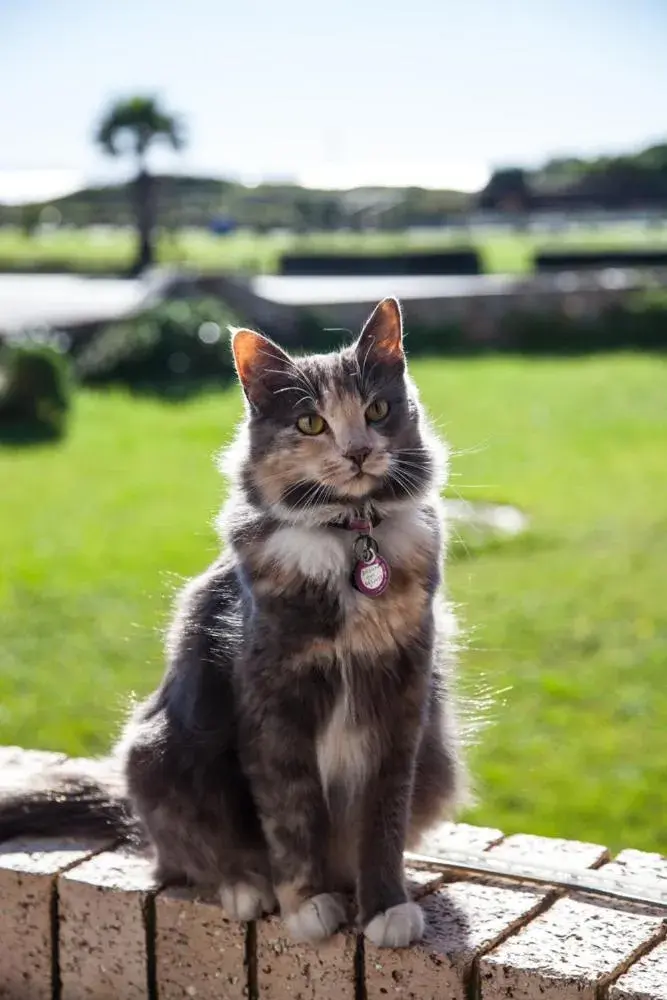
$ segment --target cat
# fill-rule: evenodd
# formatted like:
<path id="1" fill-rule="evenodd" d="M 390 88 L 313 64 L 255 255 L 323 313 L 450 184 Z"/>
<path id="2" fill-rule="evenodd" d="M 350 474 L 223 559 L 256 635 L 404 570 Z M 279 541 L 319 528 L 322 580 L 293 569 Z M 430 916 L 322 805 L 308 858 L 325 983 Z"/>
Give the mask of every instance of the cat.
<path id="1" fill-rule="evenodd" d="M 167 669 L 158 689 L 134 709 L 109 763 L 117 779 L 71 773 L 0 801 L 0 835 L 113 831 L 131 839 L 139 830 L 154 852 L 160 883 L 186 882 L 215 889 L 229 918 L 251 921 L 278 908 L 294 940 L 317 942 L 333 934 L 346 920 L 346 894 L 355 891 L 359 923 L 368 939 L 378 946 L 405 947 L 424 932 L 422 909 L 408 897 L 402 854 L 464 798 L 466 783 L 452 689 L 454 623 L 441 595 L 444 543 L 439 496 L 446 470 L 446 455 L 429 426 L 405 362 L 401 306 L 390 297 L 377 305 L 354 344 L 332 354 L 294 357 L 263 335 L 244 328 L 233 331 L 232 350 L 245 401 L 245 420 L 223 463 L 232 485 L 218 523 L 223 553 L 181 593 L 167 639 Z"/>

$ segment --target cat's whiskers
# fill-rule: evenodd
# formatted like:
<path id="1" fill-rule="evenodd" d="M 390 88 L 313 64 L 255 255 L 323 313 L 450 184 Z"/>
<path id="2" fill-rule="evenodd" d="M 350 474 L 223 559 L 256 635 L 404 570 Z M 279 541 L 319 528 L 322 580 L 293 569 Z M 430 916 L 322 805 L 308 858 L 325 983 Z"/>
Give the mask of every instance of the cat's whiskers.
<path id="1" fill-rule="evenodd" d="M 395 458 L 390 467 L 390 471 L 400 471 L 411 477 L 416 479 L 415 473 L 410 470 L 414 469 L 423 472 L 425 471 L 423 463 L 414 463 L 404 459 L 399 458 Z"/>
<path id="2" fill-rule="evenodd" d="M 300 488 L 309 484 L 312 481 L 308 479 L 299 479 L 288 488 L 282 495 L 283 502 L 291 493 L 293 493 Z"/>
<path id="3" fill-rule="evenodd" d="M 397 466 L 402 468 L 403 467 L 412 468 L 424 471 L 426 471 L 428 467 L 423 463 L 418 462 L 409 460 L 402 457 L 396 461 Z"/>
<path id="4" fill-rule="evenodd" d="M 399 479 L 404 483 L 414 487 L 418 486 L 418 480 L 406 470 L 394 467 L 392 470 L 392 474 L 398 479 Z"/>
<path id="5" fill-rule="evenodd" d="M 310 403 L 315 410 L 317 406 L 316 400 L 310 394 L 306 394 L 299 397 L 293 404 L 294 409 L 305 403 Z M 294 386 L 285 386 L 274 391 L 276 395 L 286 392 L 303 392 L 303 387 L 299 385 Z"/>
<path id="6" fill-rule="evenodd" d="M 262 475 L 261 485 L 271 485 L 277 482 L 284 482 L 286 477 L 284 472 L 278 471 L 279 472 Z M 290 484 L 288 488 L 290 491 L 300 486 L 304 486 L 308 483 L 312 482 L 312 478 L 302 478 Z"/>
<path id="7" fill-rule="evenodd" d="M 362 390 L 365 390 L 366 382 L 365 370 L 369 355 L 373 346 L 372 341 L 367 348 L 360 370 L 359 368 L 358 359 L 357 360 L 357 367 L 359 371 L 360 375 L 360 381 Z"/>
<path id="8" fill-rule="evenodd" d="M 293 359 L 290 359 L 291 368 L 297 378 L 301 380 L 303 384 L 313 396 L 317 395 L 315 387 L 304 371 L 299 367 Z"/>
<path id="9" fill-rule="evenodd" d="M 419 484 L 416 483 L 408 479 L 407 474 L 395 468 L 391 470 L 390 475 L 402 488 L 411 500 L 416 499 L 418 495 L 417 491 Z"/>
<path id="10" fill-rule="evenodd" d="M 314 401 L 317 394 L 313 385 L 306 375 L 293 359 L 284 354 L 282 358 L 288 369 L 302 385 L 304 389 L 308 392 L 308 396 Z M 274 361 L 277 360 L 276 355 L 261 348 L 258 352 L 259 355 L 269 358 Z M 285 369 L 274 369 L 264 368 L 265 372 L 281 376 L 285 375 Z"/>
<path id="11" fill-rule="evenodd" d="M 310 386 L 305 384 L 302 385 L 299 384 L 295 385 L 290 385 L 282 387 L 274 391 L 274 395 L 286 391 L 292 391 L 296 392 L 301 391 L 303 392 L 304 388 L 310 390 Z M 309 392 L 301 398 L 312 403 L 313 407 L 316 407 L 317 405 L 314 393 Z M 278 370 L 270 369 L 266 369 L 267 373 L 278 375 L 282 375 L 285 373 Z"/>
<path id="12" fill-rule="evenodd" d="M 317 395 L 316 390 L 311 381 L 302 369 L 298 366 L 294 360 L 290 358 L 289 361 L 290 368 L 297 380 L 301 383 L 308 393 L 314 400 Z"/>
<path id="13" fill-rule="evenodd" d="M 315 482 L 309 488 L 304 497 L 290 505 L 287 506 L 287 513 L 292 514 L 296 513 L 305 514 L 309 513 L 316 504 L 321 491 L 324 491 L 328 488 L 323 483 Z M 289 490 L 283 495 L 283 502 L 291 492 L 299 485 L 307 483 L 309 481 L 302 481 Z"/>

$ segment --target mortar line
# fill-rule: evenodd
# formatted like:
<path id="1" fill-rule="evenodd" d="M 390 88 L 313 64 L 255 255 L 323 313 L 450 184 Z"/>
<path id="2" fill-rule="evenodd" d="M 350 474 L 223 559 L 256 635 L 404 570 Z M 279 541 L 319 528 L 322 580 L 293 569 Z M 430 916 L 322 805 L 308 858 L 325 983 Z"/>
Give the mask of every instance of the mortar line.
<path id="1" fill-rule="evenodd" d="M 639 960 L 646 955 L 667 938 L 667 925 L 664 924 L 654 932 L 647 941 L 643 942 L 627 958 L 623 960 L 609 973 L 602 976 L 596 987 L 596 1000 L 608 1000 L 609 988 Z"/>

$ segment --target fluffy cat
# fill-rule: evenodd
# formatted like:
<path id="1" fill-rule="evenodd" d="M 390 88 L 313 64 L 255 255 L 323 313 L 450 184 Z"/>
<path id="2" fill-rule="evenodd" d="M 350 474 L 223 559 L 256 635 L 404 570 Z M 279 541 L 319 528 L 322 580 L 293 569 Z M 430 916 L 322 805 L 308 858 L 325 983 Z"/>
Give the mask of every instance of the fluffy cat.
<path id="1" fill-rule="evenodd" d="M 407 897 L 402 852 L 454 807 L 465 785 L 451 691 L 452 620 L 440 598 L 443 538 L 438 495 L 446 464 L 406 370 L 400 306 L 388 298 L 378 305 L 354 345 L 329 355 L 292 358 L 264 336 L 246 329 L 234 331 L 232 348 L 246 403 L 246 418 L 225 463 L 233 488 L 218 521 L 224 553 L 182 592 L 167 641 L 168 665 L 160 687 L 134 711 L 109 765 L 120 771 L 119 788 L 98 777 L 43 778 L 42 785 L 0 802 L 0 836 L 109 829 L 130 836 L 136 823 L 156 854 L 158 879 L 216 887 L 228 916 L 247 921 L 278 907 L 294 939 L 316 941 L 331 935 L 345 920 L 344 894 L 356 889 L 359 919 L 368 938 L 379 946 L 404 947 L 423 934 L 422 910 Z M 375 594 L 351 578 L 360 559 L 372 562 L 376 549 L 389 568 L 389 581 Z"/>

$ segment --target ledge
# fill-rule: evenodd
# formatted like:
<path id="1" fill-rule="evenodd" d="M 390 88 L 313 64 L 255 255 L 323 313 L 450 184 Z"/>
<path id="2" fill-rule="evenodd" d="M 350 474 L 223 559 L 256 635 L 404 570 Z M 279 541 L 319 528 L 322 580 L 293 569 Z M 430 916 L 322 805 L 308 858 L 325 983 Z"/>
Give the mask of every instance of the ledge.
<path id="1" fill-rule="evenodd" d="M 0 845 L 0 996 L 4 1000 L 142 1000 L 269 998 L 273 1000 L 573 1000 L 667 1000 L 667 908 L 604 898 L 587 893 L 487 876 L 462 875 L 447 867 L 426 871 L 408 867 L 411 891 L 425 911 L 428 929 L 423 943 L 402 951 L 379 950 L 349 930 L 319 948 L 291 943 L 277 917 L 246 925 L 228 922 L 216 900 L 188 890 L 162 889 L 153 883 L 148 861 L 108 843 L 44 839 L 37 841 L 6 841 Z M 472 849 L 495 861 L 527 861 L 573 872 L 594 869 L 622 880 L 640 879 L 667 888 L 667 858 L 628 849 L 613 859 L 605 846 L 525 835 L 504 836 L 501 831 L 444 823 L 422 847 L 425 855 Z M 0 747 L 0 788 L 18 787 L 35 768 L 63 763 L 63 756 Z"/>

